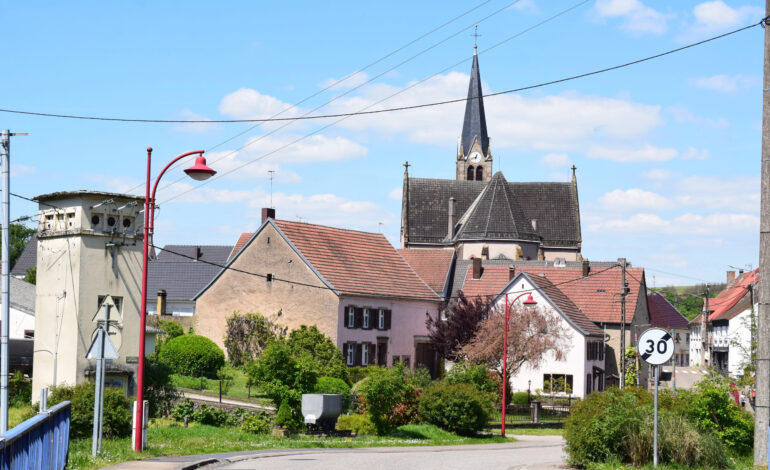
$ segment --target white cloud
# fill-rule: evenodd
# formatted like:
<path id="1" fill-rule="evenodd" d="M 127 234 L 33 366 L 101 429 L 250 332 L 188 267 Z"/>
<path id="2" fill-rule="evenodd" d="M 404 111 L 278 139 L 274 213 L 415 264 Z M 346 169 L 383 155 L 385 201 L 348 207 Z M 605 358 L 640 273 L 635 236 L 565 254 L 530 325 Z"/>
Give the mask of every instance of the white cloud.
<path id="1" fill-rule="evenodd" d="M 178 123 L 173 126 L 175 130 L 183 132 L 194 133 L 198 134 L 203 133 L 212 132 L 221 129 L 221 125 L 217 123 Z M 187 120 L 207 121 L 211 121 L 211 119 L 205 116 L 195 113 L 187 108 L 180 111 L 180 119 Z"/>
<path id="2" fill-rule="evenodd" d="M 364 84 L 370 79 L 369 75 L 364 72 L 359 71 L 352 74 L 341 79 L 331 78 L 328 79 L 319 84 L 319 87 L 323 89 L 345 89 L 354 88 Z"/>
<path id="3" fill-rule="evenodd" d="M 693 9 L 694 22 L 688 25 L 684 31 L 680 36 L 680 40 L 690 40 L 723 31 L 727 29 L 745 25 L 753 21 L 758 21 L 764 16 L 762 8 L 756 6 L 746 5 L 735 8 L 731 7 L 720 0 L 709 1 L 698 4 Z"/>
<path id="4" fill-rule="evenodd" d="M 640 33 L 661 34 L 667 32 L 667 21 L 669 16 L 645 5 L 638 0 L 598 0 L 594 7 L 601 18 L 622 18 L 621 28 L 636 33 Z"/>
<path id="5" fill-rule="evenodd" d="M 224 178 L 240 180 L 251 180 L 258 179 L 269 180 L 271 170 L 273 173 L 273 178 L 276 183 L 298 183 L 302 181 L 301 177 L 293 171 L 280 167 L 277 163 L 260 161 L 251 162 L 248 153 L 244 156 L 244 152 L 232 151 L 230 152 L 224 151 L 207 154 L 207 161 L 208 165 L 217 171 Z"/>
<path id="6" fill-rule="evenodd" d="M 537 13 L 540 11 L 539 9 L 533 0 L 520 0 L 511 6 L 512 10 L 513 9 L 530 13 Z"/>
<path id="7" fill-rule="evenodd" d="M 589 158 L 610 160 L 618 162 L 657 162 L 670 160 L 676 157 L 678 153 L 674 148 L 661 148 L 647 144 L 639 148 L 625 147 L 616 147 L 600 145 L 594 145 L 588 149 L 587 154 Z"/>
<path id="8" fill-rule="evenodd" d="M 668 170 L 654 168 L 644 174 L 645 177 L 652 180 L 664 180 L 669 178 L 672 173 Z"/>
<path id="9" fill-rule="evenodd" d="M 36 168 L 31 166 L 24 165 L 18 164 L 10 164 L 10 177 L 15 178 L 23 176 L 32 174 L 36 172 Z"/>
<path id="10" fill-rule="evenodd" d="M 613 232 L 633 234 L 669 234 L 690 235 L 694 234 L 715 236 L 719 234 L 748 232 L 758 230 L 759 224 L 759 217 L 751 214 L 733 213 L 715 213 L 703 215 L 688 213 L 680 215 L 672 219 L 665 219 L 655 214 L 645 213 L 639 213 L 625 219 L 612 219 L 588 225 L 589 232 Z"/>
<path id="11" fill-rule="evenodd" d="M 734 210 L 758 213 L 760 205 L 760 176 L 739 176 L 722 178 L 714 176 L 690 176 L 678 182 L 676 190 L 676 194 L 673 198 L 677 203 L 683 206 L 700 207 L 713 210 Z"/>
<path id="12" fill-rule="evenodd" d="M 668 108 L 667 109 L 678 123 L 692 123 L 706 128 L 723 129 L 729 127 L 728 121 L 722 118 L 718 119 L 705 118 L 695 115 L 683 106 L 676 105 Z"/>
<path id="13" fill-rule="evenodd" d="M 693 147 L 688 147 L 688 149 L 681 154 L 681 158 L 685 160 L 706 160 L 710 158 L 710 152 L 706 149 L 697 149 Z"/>
<path id="14" fill-rule="evenodd" d="M 566 166 L 570 165 L 571 162 L 568 155 L 564 153 L 549 153 L 542 157 L 541 162 L 550 168 L 554 168 Z"/>
<path id="15" fill-rule="evenodd" d="M 672 204 L 667 198 L 655 193 L 636 188 L 623 191 L 619 189 L 609 192 L 600 197 L 598 201 L 605 209 L 614 210 L 626 211 L 643 209 L 644 210 L 663 210 L 671 208 Z"/>
<path id="16" fill-rule="evenodd" d="M 727 93 L 733 93 L 737 91 L 750 88 L 760 83 L 759 77 L 740 75 L 729 76 L 721 74 L 709 77 L 701 77 L 697 78 L 692 81 L 693 86 L 698 88 L 712 90 Z"/>
<path id="17" fill-rule="evenodd" d="M 248 88 L 242 88 L 227 95 L 222 99 L 219 106 L 219 110 L 222 114 L 230 116 L 237 119 L 255 119 L 268 118 L 279 114 L 283 117 L 296 117 L 302 113 L 299 109 L 274 97 L 262 94 L 255 90 Z"/>
<path id="18" fill-rule="evenodd" d="M 397 200 L 401 200 L 402 198 L 403 192 L 403 188 L 401 187 L 396 187 L 391 190 L 388 194 L 388 199 Z"/>
<path id="19" fill-rule="evenodd" d="M 281 163 L 292 163 L 325 162 L 352 159 L 366 156 L 368 152 L 367 148 L 346 138 L 340 137 L 329 137 L 318 134 L 299 140 L 298 136 L 281 135 L 261 136 L 250 138 L 243 152 L 256 157 L 271 154 L 265 158 Z"/>

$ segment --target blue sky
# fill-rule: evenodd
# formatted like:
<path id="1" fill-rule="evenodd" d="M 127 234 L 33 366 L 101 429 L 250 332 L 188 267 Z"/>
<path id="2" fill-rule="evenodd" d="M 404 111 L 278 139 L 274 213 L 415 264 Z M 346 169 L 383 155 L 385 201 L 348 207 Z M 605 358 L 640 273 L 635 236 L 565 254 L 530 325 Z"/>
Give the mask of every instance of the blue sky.
<path id="1" fill-rule="evenodd" d="M 400 92 L 377 106 L 390 107 L 465 97 L 473 47 L 473 24 L 479 23 L 479 61 L 485 92 L 494 92 L 540 83 L 645 57 L 759 21 L 763 15 L 762 1 L 590 1 L 526 33 L 487 49 L 580 2 L 558 0 L 482 1 L 465 2 L 148 2 L 17 2 L 4 5 L 2 39 L 4 54 L 0 108 L 56 113 L 152 119 L 236 119 L 268 117 L 319 93 L 281 116 L 298 116 L 341 96 L 313 113 L 353 112 Z M 757 27 L 714 42 L 629 68 L 515 94 L 487 98 L 485 102 L 495 170 L 501 169 L 509 181 L 567 181 L 571 164 L 578 166 L 584 257 L 597 261 L 624 257 L 647 270 L 649 286 L 723 280 L 728 266 L 757 266 L 763 30 Z M 420 110 L 346 119 L 254 126 L 247 124 L 147 124 L 65 120 L 0 113 L 0 127 L 31 135 L 12 139 L 12 191 L 25 196 L 75 189 L 144 193 L 145 147 L 154 146 L 154 171 L 185 150 L 204 149 L 220 177 L 201 187 L 182 177 L 181 166 L 165 176 L 158 193 L 157 243 L 234 244 L 238 234 L 258 227 L 260 208 L 270 204 L 269 170 L 274 170 L 273 199 L 279 218 L 382 232 L 397 246 L 403 161 L 410 160 L 412 176 L 454 178 L 457 139 L 461 129 L 463 104 Z M 328 90 L 318 91 L 448 22 L 443 27 Z M 36 205 L 13 198 L 12 217 L 36 213 Z"/>

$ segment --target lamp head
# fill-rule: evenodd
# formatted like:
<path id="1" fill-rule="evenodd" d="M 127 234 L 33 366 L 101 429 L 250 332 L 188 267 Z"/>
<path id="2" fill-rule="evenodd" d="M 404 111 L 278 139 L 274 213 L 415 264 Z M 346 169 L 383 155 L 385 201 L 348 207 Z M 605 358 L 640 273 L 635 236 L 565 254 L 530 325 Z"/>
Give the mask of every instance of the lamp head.
<path id="1" fill-rule="evenodd" d="M 207 166 L 205 157 L 201 153 L 196 159 L 195 164 L 191 167 L 184 170 L 187 175 L 194 179 L 198 181 L 202 181 L 207 179 L 216 174 L 216 171 Z"/>
<path id="2" fill-rule="evenodd" d="M 533 298 L 531 293 L 529 293 L 528 296 L 523 302 L 524 305 L 533 306 L 531 305 L 536 305 L 537 303 Z"/>

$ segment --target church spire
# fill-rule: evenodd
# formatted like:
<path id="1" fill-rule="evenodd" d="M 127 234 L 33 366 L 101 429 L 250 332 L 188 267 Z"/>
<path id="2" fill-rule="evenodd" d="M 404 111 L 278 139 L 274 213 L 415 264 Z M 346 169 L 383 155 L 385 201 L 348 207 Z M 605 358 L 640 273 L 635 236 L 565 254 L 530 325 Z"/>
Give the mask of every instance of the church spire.
<path id="1" fill-rule="evenodd" d="M 489 140 L 486 123 L 478 61 L 476 50 L 476 45 L 474 45 L 474 53 L 464 119 L 461 137 L 461 152 L 463 157 L 467 157 L 475 140 L 479 144 L 483 157 L 487 157 L 489 150 Z"/>

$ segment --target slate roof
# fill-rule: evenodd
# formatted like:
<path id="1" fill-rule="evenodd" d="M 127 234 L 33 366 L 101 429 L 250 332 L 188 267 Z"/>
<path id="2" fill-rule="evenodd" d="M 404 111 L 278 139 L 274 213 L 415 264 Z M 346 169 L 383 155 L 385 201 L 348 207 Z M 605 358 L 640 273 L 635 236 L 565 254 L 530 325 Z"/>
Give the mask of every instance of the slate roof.
<path id="1" fill-rule="evenodd" d="M 504 260 L 483 260 L 482 265 L 482 274 L 479 280 L 472 279 L 471 260 L 457 260 L 451 295 L 456 296 L 461 289 L 467 296 L 489 296 L 496 295 L 510 279 L 510 266 L 515 267 L 515 273 L 525 272 L 532 278 L 542 274 L 572 300 L 590 320 L 596 323 L 620 323 L 621 318 L 620 295 L 620 288 L 622 280 L 622 271 L 619 265 L 613 262 L 591 262 L 589 276 L 583 278 L 581 262 L 567 262 L 567 267 L 554 267 L 552 263 L 539 261 L 527 262 Z M 640 293 L 646 294 L 643 268 L 627 267 L 627 278 L 630 290 L 626 298 L 626 323 L 632 321 Z"/>
<path id="2" fill-rule="evenodd" d="M 576 186 L 571 183 L 542 182 L 528 183 L 505 182 L 505 191 L 500 187 L 505 179 L 496 173 L 492 179 L 498 178 L 489 192 L 489 201 L 479 202 L 479 207 L 488 205 L 492 199 L 501 200 L 508 203 L 508 207 L 494 207 L 495 214 L 510 211 L 509 223 L 512 219 L 518 236 L 528 239 L 539 239 L 544 246 L 555 247 L 577 247 L 581 240 L 578 199 Z M 493 182 L 416 178 L 407 178 L 407 235 L 409 244 L 445 244 L 448 233 L 448 207 L 450 196 L 456 200 L 453 224 L 457 225 L 485 188 Z M 468 237 L 484 228 L 484 212 L 482 209 L 474 218 L 474 222 L 467 232 Z M 537 231 L 533 234 L 532 219 L 537 220 Z M 489 228 L 495 229 L 496 225 L 493 220 Z M 512 233 L 510 226 L 506 232 Z"/>
<path id="3" fill-rule="evenodd" d="M 37 256 L 37 239 L 36 234 L 33 234 L 11 270 L 11 276 L 25 276 L 27 271 L 28 270 L 36 266 Z"/>
<path id="4" fill-rule="evenodd" d="M 448 291 L 449 281 L 448 277 L 456 256 L 453 249 L 397 249 L 398 252 L 421 278 L 439 295 L 443 297 Z"/>
<path id="5" fill-rule="evenodd" d="M 343 229 L 305 223 L 269 219 L 268 223 L 274 223 L 279 229 L 324 279 L 343 295 L 368 296 L 417 300 L 440 301 L 439 297 L 415 272 L 392 246 L 382 234 Z"/>
<path id="6" fill-rule="evenodd" d="M 647 294 L 648 305 L 650 316 L 651 326 L 669 329 L 687 329 L 689 324 L 688 320 L 660 293 Z"/>
<path id="7" fill-rule="evenodd" d="M 36 286 L 23 280 L 11 276 L 9 279 L 9 286 L 10 306 L 30 315 L 35 315 L 35 300 Z"/>
<path id="8" fill-rule="evenodd" d="M 571 321 L 587 335 L 596 336 L 604 336 L 603 330 L 590 320 L 572 300 L 561 290 L 557 287 L 548 279 L 541 275 L 535 275 L 533 276 L 527 276 Z"/>
<path id="9" fill-rule="evenodd" d="M 474 140 L 478 140 L 484 157 L 488 156 L 489 138 L 487 131 L 480 75 L 477 54 L 474 53 L 470 78 L 461 138 L 462 155 L 467 157 L 470 150 L 473 144 Z"/>
<path id="10" fill-rule="evenodd" d="M 195 295 L 219 273 L 222 265 L 226 263 L 233 246 L 203 245 L 166 245 L 158 254 L 156 259 L 150 262 L 148 266 L 148 286 L 147 293 L 148 299 L 155 299 L 159 290 L 164 289 L 167 294 L 167 301 L 192 301 Z M 200 249 L 200 261 L 194 261 L 196 247 Z"/>

